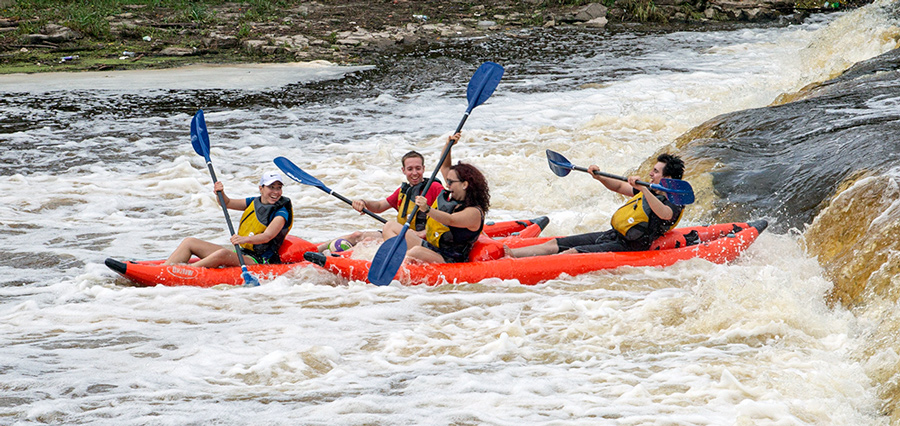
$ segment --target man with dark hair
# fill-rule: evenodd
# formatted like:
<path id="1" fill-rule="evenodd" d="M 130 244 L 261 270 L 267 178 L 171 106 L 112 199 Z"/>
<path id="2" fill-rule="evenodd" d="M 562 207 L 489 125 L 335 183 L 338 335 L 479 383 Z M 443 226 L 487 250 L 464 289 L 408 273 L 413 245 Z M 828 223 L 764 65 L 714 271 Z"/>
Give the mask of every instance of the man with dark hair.
<path id="1" fill-rule="evenodd" d="M 375 213 L 380 213 L 392 208 L 397 210 L 396 221 L 402 224 L 406 223 L 407 217 L 415 207 L 415 197 L 419 195 L 425 196 L 429 203 L 433 203 L 444 188 L 439 180 L 435 180 L 428 191 L 423 191 L 426 181 L 424 177 L 424 157 L 416 151 L 410 151 L 401 158 L 401 170 L 407 181 L 394 191 L 391 195 L 384 199 L 374 200 L 359 199 L 352 202 L 353 208 L 362 213 L 364 208 Z M 372 238 L 381 238 L 381 231 L 358 231 L 342 237 L 354 245 L 363 239 Z M 427 216 L 420 210 L 409 228 L 419 232 L 424 232 Z M 328 247 L 328 243 L 323 243 L 318 247 L 318 251 L 323 252 Z"/>
<path id="2" fill-rule="evenodd" d="M 682 216 L 684 207 L 670 202 L 664 192 L 657 192 L 644 185 L 638 185 L 639 176 L 630 176 L 626 182 L 613 179 L 594 174 L 600 168 L 592 164 L 588 169 L 592 177 L 600 182 L 610 190 L 630 197 L 629 201 L 614 213 L 611 222 L 613 229 L 603 232 L 595 232 L 557 238 L 542 244 L 506 250 L 506 254 L 512 257 L 524 257 L 563 253 L 580 253 L 648 250 L 655 240 L 676 226 Z M 657 162 L 650 171 L 650 183 L 659 184 L 662 178 L 682 179 L 684 171 L 684 162 L 676 156 L 668 154 L 662 154 L 657 157 Z"/>

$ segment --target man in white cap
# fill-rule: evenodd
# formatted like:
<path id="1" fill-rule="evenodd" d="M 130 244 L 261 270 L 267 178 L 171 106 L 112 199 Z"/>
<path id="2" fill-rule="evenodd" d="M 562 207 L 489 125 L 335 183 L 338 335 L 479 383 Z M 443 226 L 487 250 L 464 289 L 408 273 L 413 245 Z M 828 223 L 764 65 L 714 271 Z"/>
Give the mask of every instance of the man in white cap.
<path id="1" fill-rule="evenodd" d="M 232 199 L 225 195 L 223 182 L 216 182 L 214 186 L 215 192 L 221 192 L 227 208 L 243 211 L 238 231 L 229 241 L 234 245 L 241 245 L 245 264 L 271 264 L 280 263 L 279 250 L 293 223 L 293 217 L 291 201 L 282 195 L 283 179 L 279 173 L 267 173 L 261 177 L 259 185 L 260 196 L 236 199 Z M 240 264 L 233 247 L 225 247 L 192 237 L 184 239 L 164 264 L 178 264 L 188 262 L 193 255 L 202 259 L 192 265 L 203 267 L 236 266 Z"/>

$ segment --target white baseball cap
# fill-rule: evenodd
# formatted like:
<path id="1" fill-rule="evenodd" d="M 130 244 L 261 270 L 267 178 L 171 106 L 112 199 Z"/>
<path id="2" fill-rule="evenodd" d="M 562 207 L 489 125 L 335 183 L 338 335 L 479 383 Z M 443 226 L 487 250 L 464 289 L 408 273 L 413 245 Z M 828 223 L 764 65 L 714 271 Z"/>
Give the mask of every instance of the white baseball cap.
<path id="1" fill-rule="evenodd" d="M 260 186 L 266 186 L 270 185 L 275 182 L 282 182 L 283 184 L 283 179 L 281 175 L 277 173 L 268 173 L 262 175 L 260 182 Z"/>

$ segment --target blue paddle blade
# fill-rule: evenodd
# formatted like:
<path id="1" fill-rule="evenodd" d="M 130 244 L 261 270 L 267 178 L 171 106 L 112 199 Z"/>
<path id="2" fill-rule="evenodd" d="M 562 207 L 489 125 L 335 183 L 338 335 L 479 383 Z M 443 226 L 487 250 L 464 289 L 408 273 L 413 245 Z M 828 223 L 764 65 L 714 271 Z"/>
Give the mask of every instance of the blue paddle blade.
<path id="1" fill-rule="evenodd" d="M 321 181 L 305 172 L 285 157 L 278 157 L 273 160 L 277 167 L 290 177 L 296 181 L 303 184 L 319 187 L 327 192 L 331 193 L 332 191 L 321 182 Z"/>
<path id="2" fill-rule="evenodd" d="M 467 99 L 469 103 L 468 109 L 469 113 L 473 109 L 487 100 L 492 94 L 498 85 L 504 72 L 504 68 L 498 64 L 491 62 L 485 62 L 476 70 L 467 87 Z"/>
<path id="3" fill-rule="evenodd" d="M 202 109 L 201 108 L 194 116 L 191 121 L 191 142 L 194 149 L 197 154 L 203 156 L 208 161 L 210 161 L 210 145 L 209 138 Z"/>
<path id="4" fill-rule="evenodd" d="M 407 243 L 405 238 L 406 232 L 409 228 L 409 224 L 407 222 L 398 235 L 387 240 L 383 243 L 377 252 L 371 263 L 367 278 L 370 283 L 381 286 L 390 284 L 400 267 L 405 257 L 407 249 Z"/>
<path id="5" fill-rule="evenodd" d="M 550 168 L 553 172 L 555 174 L 560 177 L 564 177 L 568 175 L 574 167 L 565 157 L 558 153 L 551 150 L 547 149 L 546 154 Z"/>
<path id="6" fill-rule="evenodd" d="M 678 205 L 685 205 L 692 204 L 695 199 L 693 189 L 689 182 L 682 180 L 666 178 L 662 178 L 659 185 L 651 185 L 651 188 L 662 191 L 667 193 L 670 201 Z"/>
<path id="7" fill-rule="evenodd" d="M 244 281 L 243 287 L 255 287 L 260 285 L 259 281 L 249 273 L 245 266 L 241 275 Z"/>

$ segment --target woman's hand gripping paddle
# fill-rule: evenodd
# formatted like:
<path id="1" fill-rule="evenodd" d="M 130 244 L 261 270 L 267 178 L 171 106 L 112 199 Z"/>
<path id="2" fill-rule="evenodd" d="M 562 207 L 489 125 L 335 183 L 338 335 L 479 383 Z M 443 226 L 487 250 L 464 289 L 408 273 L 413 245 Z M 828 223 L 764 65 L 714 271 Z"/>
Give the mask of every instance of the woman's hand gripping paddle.
<path id="1" fill-rule="evenodd" d="M 352 205 L 352 201 L 327 187 L 321 181 L 305 172 L 285 157 L 277 157 L 273 161 L 283 172 L 294 180 L 300 183 L 316 187 L 350 205 Z M 364 208 L 362 212 L 368 215 L 383 223 L 388 222 L 384 218 Z"/>
<path id="2" fill-rule="evenodd" d="M 635 182 L 640 185 L 647 186 L 655 190 L 666 192 L 670 201 L 675 204 L 683 206 L 694 202 L 694 192 L 689 182 L 682 180 L 666 178 L 662 178 L 659 185 L 641 181 Z M 558 153 L 548 149 L 546 154 L 550 168 L 557 176 L 563 177 L 569 174 L 570 170 L 575 170 L 589 173 L 588 169 L 571 164 L 565 157 Z M 593 171 L 594 174 L 627 182 L 627 178 L 599 171 Z"/>
<path id="3" fill-rule="evenodd" d="M 216 176 L 210 158 L 210 143 L 204 116 L 202 110 L 198 110 L 191 122 L 191 143 L 196 153 L 204 157 L 206 161 L 210 175 L 214 184 L 217 182 Z M 243 258 L 243 254 L 240 246 L 236 244 L 234 246 L 242 271 L 241 275 L 244 281 L 244 286 L 251 287 L 260 285 L 259 281 L 252 275 L 249 272 Z M 224 214 L 229 231 L 232 237 L 235 233 L 230 217 L 225 204 L 224 196 L 222 192 L 217 192 L 218 198 Z"/>
<path id="4" fill-rule="evenodd" d="M 371 264 L 367 277 L 369 282 L 381 286 L 390 284 L 402 264 L 407 250 L 406 233 L 418 210 L 417 204 L 410 214 L 398 235 L 385 241 L 376 253 Z M 504 72 L 503 67 L 493 62 L 486 62 L 478 68 L 468 84 L 467 93 L 468 107 L 454 134 L 459 133 L 473 109 L 487 100 L 495 90 Z M 449 154 L 452 144 L 448 144 L 444 150 L 436 168 L 424 187 L 426 189 L 431 187 L 441 166 Z"/>

